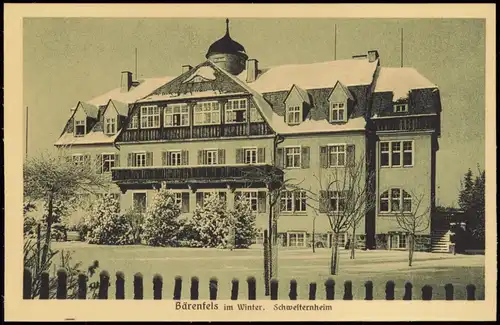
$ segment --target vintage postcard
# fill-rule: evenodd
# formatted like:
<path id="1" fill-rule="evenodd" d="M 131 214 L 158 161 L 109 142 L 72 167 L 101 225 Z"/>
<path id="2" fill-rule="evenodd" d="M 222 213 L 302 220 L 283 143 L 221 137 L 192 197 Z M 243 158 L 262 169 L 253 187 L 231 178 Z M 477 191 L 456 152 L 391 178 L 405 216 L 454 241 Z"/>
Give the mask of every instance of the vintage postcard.
<path id="1" fill-rule="evenodd" d="M 89 5 L 5 4 L 5 208 L 6 235 L 5 318 L 11 320 L 189 320 L 360 320 L 494 320 L 496 312 L 495 25 L 494 5 L 201 5 L 155 5 L 143 4 Z"/>

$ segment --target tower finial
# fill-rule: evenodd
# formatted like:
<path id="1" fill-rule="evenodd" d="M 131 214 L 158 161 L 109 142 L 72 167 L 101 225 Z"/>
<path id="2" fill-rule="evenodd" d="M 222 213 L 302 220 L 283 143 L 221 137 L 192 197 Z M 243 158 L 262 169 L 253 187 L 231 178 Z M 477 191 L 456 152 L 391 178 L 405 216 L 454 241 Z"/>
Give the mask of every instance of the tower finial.
<path id="1" fill-rule="evenodd" d="M 230 19 L 226 18 L 226 33 L 229 34 L 229 20 Z"/>

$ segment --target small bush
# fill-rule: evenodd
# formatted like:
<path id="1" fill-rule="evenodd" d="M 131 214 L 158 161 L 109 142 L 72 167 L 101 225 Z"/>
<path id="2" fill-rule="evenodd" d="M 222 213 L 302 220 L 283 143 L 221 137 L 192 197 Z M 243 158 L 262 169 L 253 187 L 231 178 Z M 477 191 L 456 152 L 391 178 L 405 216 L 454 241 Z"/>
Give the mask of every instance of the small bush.
<path id="1" fill-rule="evenodd" d="M 256 220 L 256 216 L 251 209 L 250 205 L 247 200 L 237 200 L 235 205 L 235 209 L 231 213 L 234 220 L 234 244 L 235 248 L 248 248 L 252 243 L 254 239 L 257 234 L 257 230 L 255 224 Z"/>

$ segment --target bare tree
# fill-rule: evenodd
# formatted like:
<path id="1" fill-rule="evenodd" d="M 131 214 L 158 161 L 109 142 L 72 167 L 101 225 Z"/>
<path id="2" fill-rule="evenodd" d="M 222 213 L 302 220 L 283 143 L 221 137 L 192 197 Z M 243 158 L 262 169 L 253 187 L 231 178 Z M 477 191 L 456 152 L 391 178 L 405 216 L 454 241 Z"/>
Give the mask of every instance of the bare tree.
<path id="1" fill-rule="evenodd" d="M 413 192 L 409 193 L 403 190 L 401 194 L 403 198 L 403 205 L 399 207 L 399 210 L 396 214 L 396 220 L 400 229 L 408 235 L 408 264 L 411 268 L 413 260 L 413 256 L 415 249 L 415 241 L 417 234 L 424 232 L 430 228 L 430 218 L 429 213 L 431 209 L 431 204 L 429 204 L 421 210 L 422 204 L 425 204 L 424 195 L 415 193 Z"/>

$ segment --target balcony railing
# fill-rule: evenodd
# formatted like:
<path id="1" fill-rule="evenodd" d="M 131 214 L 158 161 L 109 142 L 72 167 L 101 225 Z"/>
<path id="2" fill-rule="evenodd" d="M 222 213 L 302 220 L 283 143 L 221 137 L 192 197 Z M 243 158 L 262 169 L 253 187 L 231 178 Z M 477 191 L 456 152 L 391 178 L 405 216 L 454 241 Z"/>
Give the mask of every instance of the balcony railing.
<path id="1" fill-rule="evenodd" d="M 130 183 L 156 183 L 160 182 L 175 183 L 216 183 L 262 181 L 264 177 L 272 173 L 282 178 L 283 172 L 279 169 L 271 165 L 257 165 L 223 165 L 201 166 L 186 166 L 136 167 L 112 168 L 112 181 L 123 184 Z"/>
<path id="2" fill-rule="evenodd" d="M 430 130 L 434 130 L 439 132 L 439 119 L 435 116 L 420 116 L 418 117 L 402 117 L 398 118 L 376 119 L 372 119 L 375 123 L 377 131 L 411 131 Z"/>

